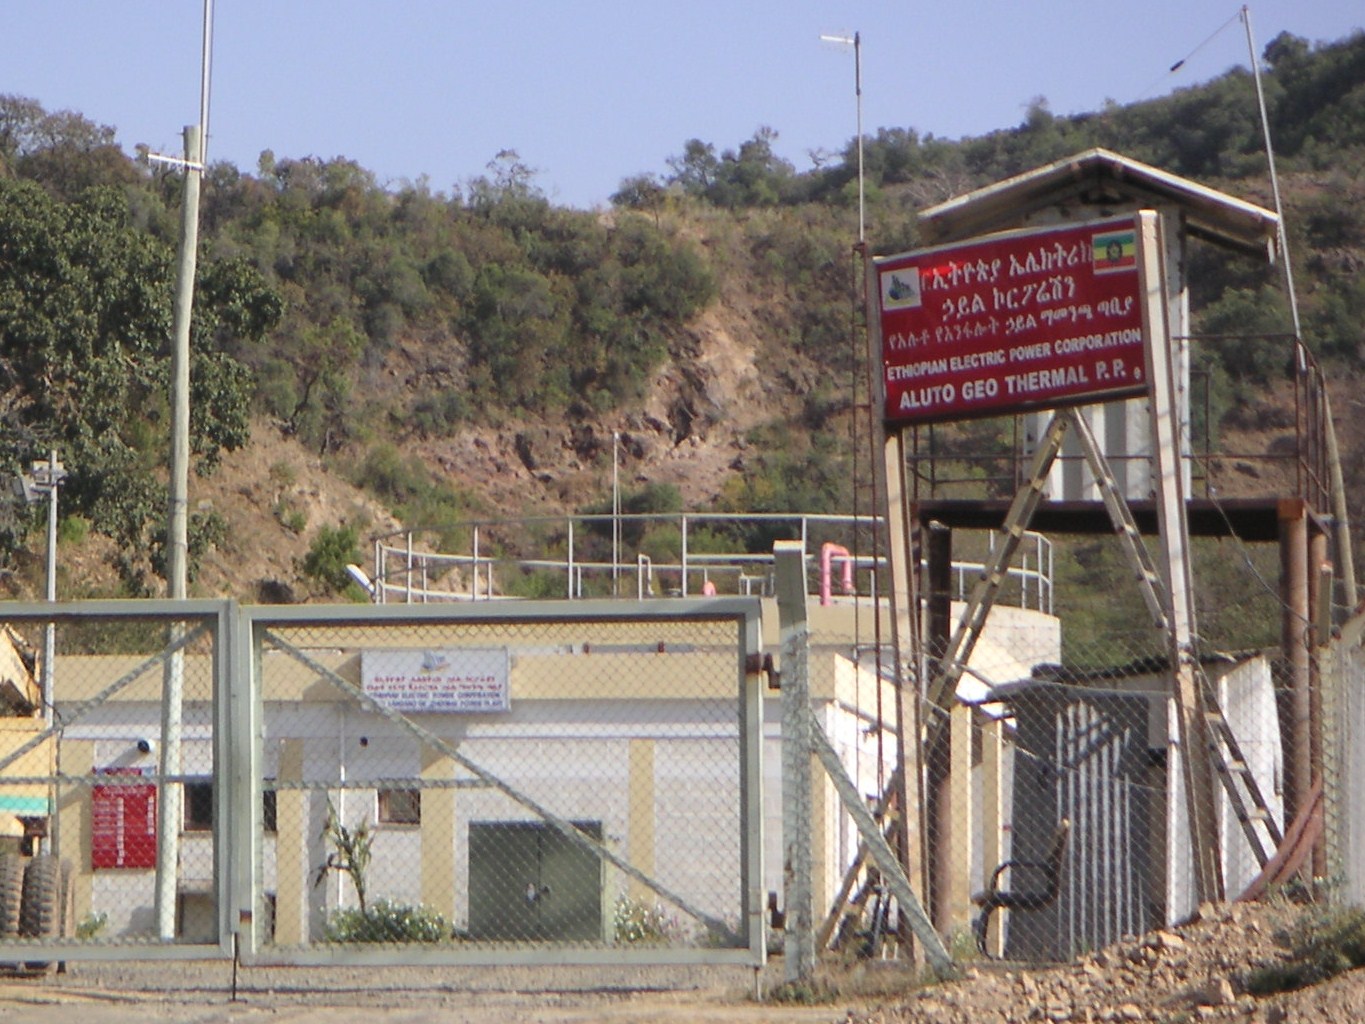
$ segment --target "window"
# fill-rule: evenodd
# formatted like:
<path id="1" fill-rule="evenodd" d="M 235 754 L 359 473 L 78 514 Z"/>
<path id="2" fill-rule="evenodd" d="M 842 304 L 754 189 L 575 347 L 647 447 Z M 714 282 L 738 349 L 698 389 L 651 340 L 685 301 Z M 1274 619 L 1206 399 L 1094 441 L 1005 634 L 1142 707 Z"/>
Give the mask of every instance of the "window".
<path id="1" fill-rule="evenodd" d="M 378 793 L 378 819 L 380 823 L 418 825 L 421 821 L 420 789 L 380 789 Z"/>
<path id="2" fill-rule="evenodd" d="M 185 942 L 202 943 L 215 942 L 218 937 L 216 902 L 212 893 L 189 892 L 179 892 L 176 899 L 177 938 Z"/>
<path id="3" fill-rule="evenodd" d="M 211 831 L 213 827 L 213 785 L 211 781 L 185 783 L 183 789 L 183 827 L 185 831 Z"/>
<path id="4" fill-rule="evenodd" d="M 262 795 L 261 819 L 263 832 L 268 834 L 277 832 L 277 791 L 273 786 L 274 780 L 265 780 Z"/>

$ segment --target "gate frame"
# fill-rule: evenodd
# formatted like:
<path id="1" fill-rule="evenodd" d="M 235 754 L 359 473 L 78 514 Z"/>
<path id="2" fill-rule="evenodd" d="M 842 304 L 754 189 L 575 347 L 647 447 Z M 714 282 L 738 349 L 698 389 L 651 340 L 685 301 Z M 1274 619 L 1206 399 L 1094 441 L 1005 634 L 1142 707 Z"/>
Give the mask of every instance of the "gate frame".
<path id="1" fill-rule="evenodd" d="M 164 620 L 167 624 L 195 622 L 208 625 L 215 639 L 212 646 L 213 762 L 215 774 L 230 763 L 231 753 L 240 742 L 235 705 L 241 700 L 241 688 L 231 685 L 241 669 L 235 660 L 239 645 L 235 635 L 240 617 L 234 600 L 152 600 L 102 600 L 56 603 L 6 602 L 0 612 L 0 623 L 59 623 L 99 620 Z M 0 964 L 44 961 L 197 960 L 234 957 L 235 937 L 229 908 L 236 902 L 232 825 L 233 787 L 231 783 L 213 789 L 214 893 L 218 938 L 207 943 L 28 941 L 20 943 L 0 943 Z M 155 662 L 169 659 L 174 644 L 165 644 L 160 651 L 147 657 L 135 676 L 111 681 L 96 699 L 103 700 L 114 686 L 132 681 Z M 60 730 L 51 724 L 41 735 L 56 735 Z M 59 783 L 62 777 L 53 775 L 49 781 Z"/>
<path id="2" fill-rule="evenodd" d="M 483 965 L 736 964 L 758 967 L 765 963 L 767 939 L 763 882 L 763 804 L 762 793 L 763 701 L 761 603 L 757 598 L 701 598 L 651 602 L 510 600 L 452 604 L 248 606 L 234 616 L 236 684 L 230 688 L 232 747 L 225 789 L 232 793 L 227 823 L 234 867 L 231 904 L 219 908 L 236 919 L 231 934 L 237 959 L 247 966 L 392 965 Z M 271 628 L 472 624 L 571 624 L 575 622 L 623 623 L 654 621 L 733 622 L 736 628 L 736 703 L 739 748 L 741 937 L 748 945 L 728 948 L 655 948 L 638 950 L 603 946 L 528 946 L 520 949 L 413 944 L 351 947 L 321 944 L 283 949 L 258 942 L 254 914 L 263 890 L 260 872 L 263 837 L 261 824 L 264 721 L 259 669 L 263 634 Z"/>

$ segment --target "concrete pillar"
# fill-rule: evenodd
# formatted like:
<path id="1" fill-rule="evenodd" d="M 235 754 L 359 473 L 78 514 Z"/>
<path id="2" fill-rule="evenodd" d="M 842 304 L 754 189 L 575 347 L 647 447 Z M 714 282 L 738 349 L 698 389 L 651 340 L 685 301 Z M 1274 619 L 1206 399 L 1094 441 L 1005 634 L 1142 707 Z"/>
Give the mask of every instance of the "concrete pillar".
<path id="1" fill-rule="evenodd" d="M 811 897 L 813 908 L 828 908 L 835 894 L 830 881 L 831 872 L 837 872 L 837 820 L 840 808 L 839 800 L 819 762 L 812 758 L 810 763 L 811 793 L 810 803 Z"/>
<path id="2" fill-rule="evenodd" d="M 421 902 L 453 921 L 456 910 L 456 789 L 452 787 L 424 787 L 420 790 L 421 868 Z M 446 782 L 455 778 L 455 762 L 443 751 L 423 746 L 421 762 L 421 778 L 423 782 Z"/>
<path id="3" fill-rule="evenodd" d="M 904 430 L 898 430 L 883 437 L 883 459 L 876 465 L 887 501 L 887 531 L 890 586 L 886 589 L 891 613 L 891 637 L 897 684 L 894 691 L 894 713 L 898 766 L 891 778 L 888 799 L 896 808 L 894 845 L 907 880 L 923 894 L 925 890 L 923 831 L 920 811 L 922 795 L 920 782 L 923 772 L 920 706 L 921 678 L 917 643 L 920 618 L 917 553 L 912 542 L 912 523 Z M 901 915 L 901 947 L 920 957 L 924 950 L 914 950 L 906 916 Z M 909 674 L 904 671 L 905 658 L 915 657 Z"/>
<path id="4" fill-rule="evenodd" d="M 629 809 L 627 851 L 629 862 L 644 874 L 653 878 L 655 872 L 656 825 L 655 800 L 656 785 L 655 764 L 655 741 L 646 739 L 634 739 L 629 742 L 628 762 Z M 652 902 L 656 897 L 652 890 L 633 877 L 629 883 L 630 898 L 637 901 Z"/>
<path id="5" fill-rule="evenodd" d="M 1004 844 L 1004 780 L 1003 775 L 1004 761 L 1003 720 L 992 717 L 982 727 L 982 865 L 983 875 L 979 889 L 985 889 L 996 866 L 1006 859 Z M 1003 955 L 1002 913 L 992 914 L 987 935 L 987 952 L 997 958 Z"/>
<path id="6" fill-rule="evenodd" d="M 1309 616 L 1308 537 L 1306 510 L 1301 502 L 1282 502 L 1279 515 L 1280 551 L 1281 563 L 1282 641 L 1286 670 L 1284 686 L 1279 695 L 1282 730 L 1285 748 L 1286 802 L 1286 820 L 1291 820 L 1306 803 L 1311 781 L 1311 674 L 1308 630 L 1311 620 Z"/>
<path id="7" fill-rule="evenodd" d="M 93 871 L 91 853 L 92 822 L 91 789 L 85 786 L 74 786 L 63 789 L 58 802 L 58 831 L 60 846 L 56 852 L 64 860 L 69 860 L 73 866 L 74 916 L 78 924 L 91 913 L 93 902 Z M 89 741 L 63 742 L 61 749 L 61 769 L 63 774 L 79 778 L 91 778 L 94 770 L 94 741 Z"/>
<path id="8" fill-rule="evenodd" d="M 308 941 L 309 890 L 311 883 L 308 856 L 309 831 L 307 814 L 308 792 L 302 789 L 281 788 L 277 791 L 276 812 L 276 877 L 275 944 L 282 946 L 302 945 Z M 304 743 L 303 739 L 288 739 L 281 742 L 277 779 L 279 783 L 303 781 Z"/>
<path id="9" fill-rule="evenodd" d="M 972 737 L 974 709 L 961 703 L 954 703 L 951 713 L 950 733 L 951 737 L 950 771 L 947 788 L 949 796 L 947 828 L 945 877 L 947 881 L 946 902 L 948 933 L 970 927 L 972 886 L 971 871 L 975 833 L 973 826 L 972 775 L 973 750 Z"/>
<path id="10" fill-rule="evenodd" d="M 925 752 L 926 774 L 926 799 L 925 804 L 928 857 L 929 917 L 940 935 L 947 934 L 953 923 L 951 866 L 954 860 L 950 779 L 954 737 L 946 722 L 930 720 L 927 731 L 932 747 Z M 930 524 L 923 534 L 927 563 L 925 649 L 930 660 L 928 674 L 932 680 L 943 672 L 942 658 L 948 649 L 952 630 L 951 611 L 952 589 L 952 530 L 939 524 Z M 945 701 L 955 702 L 955 698 L 945 697 Z"/>

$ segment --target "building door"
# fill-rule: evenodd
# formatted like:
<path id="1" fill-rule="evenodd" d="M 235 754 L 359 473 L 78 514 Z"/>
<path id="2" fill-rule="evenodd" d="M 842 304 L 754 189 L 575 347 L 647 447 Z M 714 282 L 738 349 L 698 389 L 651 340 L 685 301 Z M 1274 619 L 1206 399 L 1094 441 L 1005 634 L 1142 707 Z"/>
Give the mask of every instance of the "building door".
<path id="1" fill-rule="evenodd" d="M 468 845 L 469 933 L 473 939 L 511 941 L 601 941 L 603 937 L 603 867 L 600 858 L 545 822 L 474 822 L 470 824 Z M 601 841 L 601 822 L 574 822 L 575 826 L 592 839 Z"/>

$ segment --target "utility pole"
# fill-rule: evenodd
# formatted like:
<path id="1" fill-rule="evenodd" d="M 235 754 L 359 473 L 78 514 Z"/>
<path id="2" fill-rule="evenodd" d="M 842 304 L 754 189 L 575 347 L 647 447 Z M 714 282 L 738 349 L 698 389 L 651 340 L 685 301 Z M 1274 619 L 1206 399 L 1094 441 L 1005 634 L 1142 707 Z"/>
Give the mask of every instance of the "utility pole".
<path id="1" fill-rule="evenodd" d="M 198 126 L 187 126 L 184 131 L 186 171 L 181 230 L 181 249 L 174 304 L 171 370 L 172 400 L 172 425 L 167 554 L 167 596 L 174 601 L 187 598 L 187 531 L 189 432 L 189 339 L 197 256 L 198 216 L 201 167 L 198 163 L 200 136 Z M 183 651 L 177 650 L 164 664 L 157 825 L 156 914 L 160 939 L 174 940 L 183 787 L 180 781 L 184 667 Z M 172 626 L 171 643 L 176 639 L 183 625 Z"/>
<path id="2" fill-rule="evenodd" d="M 831 34 L 823 34 L 819 37 L 824 42 L 851 47 L 854 55 L 855 85 L 857 168 L 859 221 L 858 240 L 860 245 L 865 242 L 865 211 L 864 156 L 862 119 L 862 82 L 861 37 L 858 31 L 851 36 Z"/>
<path id="3" fill-rule="evenodd" d="M 185 188 L 182 206 L 180 256 L 174 297 L 171 372 L 172 425 L 167 543 L 167 594 L 173 602 L 187 598 L 187 565 L 189 433 L 190 334 L 197 263 L 200 186 L 206 159 L 212 47 L 212 0 L 204 0 L 199 123 L 184 128 L 184 158 L 180 162 L 185 171 Z M 183 651 L 179 649 L 164 663 L 162 719 L 157 808 L 157 858 L 155 904 L 158 935 L 164 942 L 175 939 L 179 842 L 182 818 L 181 745 L 184 678 Z M 184 629 L 179 622 L 172 627 L 169 642 L 176 643 Z"/>

